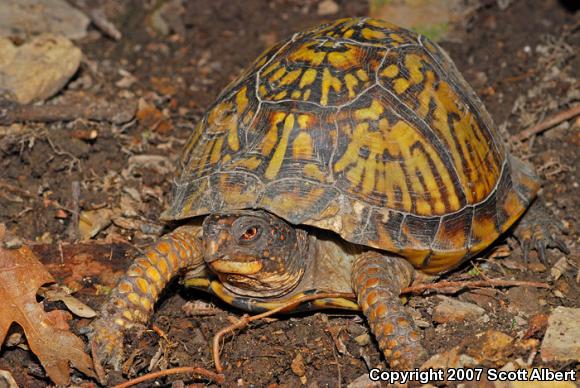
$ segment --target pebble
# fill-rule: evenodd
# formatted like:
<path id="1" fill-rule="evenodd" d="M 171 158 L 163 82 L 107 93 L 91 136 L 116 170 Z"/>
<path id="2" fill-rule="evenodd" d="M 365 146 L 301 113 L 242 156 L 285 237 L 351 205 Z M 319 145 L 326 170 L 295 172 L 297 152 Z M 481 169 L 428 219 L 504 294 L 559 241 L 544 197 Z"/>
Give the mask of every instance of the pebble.
<path id="1" fill-rule="evenodd" d="M 323 16 L 333 15 L 337 13 L 339 10 L 339 6 L 335 1 L 331 0 L 325 0 L 321 2 L 320 2 L 318 6 L 318 10 L 317 11 L 318 15 Z"/>
<path id="2" fill-rule="evenodd" d="M 70 40 L 62 36 L 46 34 L 35 37 L 30 41 L 18 47 L 14 46 L 9 39 L 0 38 L 0 51 L 2 55 L 0 59 L 0 88 L 9 91 L 20 104 L 27 104 L 44 100 L 59 92 L 76 72 L 80 64 L 82 53 L 80 49 L 74 46 Z"/>
<path id="3" fill-rule="evenodd" d="M 552 313 L 548 319 L 548 327 L 541 345 L 541 357 L 544 362 L 559 361 L 565 362 L 568 361 L 580 361 L 580 325 L 577 323 L 580 322 L 580 308 L 570 308 L 559 306 Z"/>
<path id="4" fill-rule="evenodd" d="M 509 301 L 509 311 L 517 314 L 522 312 L 530 316 L 541 313 L 543 309 L 539 301 L 542 294 L 536 288 L 530 287 L 512 287 L 505 293 Z"/>
<path id="5" fill-rule="evenodd" d="M 87 34 L 87 28 L 90 21 L 88 17 L 79 10 L 73 7 L 66 0 L 2 0 L 0 3 L 0 36 L 5 37 L 16 37 L 24 39 L 30 36 L 45 33 L 51 33 L 61 35 L 71 39 L 79 39 L 84 38 Z"/>
<path id="6" fill-rule="evenodd" d="M 438 298 L 442 301 L 435 307 L 433 315 L 433 320 L 438 323 L 457 322 L 476 319 L 485 314 L 485 309 L 471 303 L 462 302 L 448 297 L 441 296 Z"/>

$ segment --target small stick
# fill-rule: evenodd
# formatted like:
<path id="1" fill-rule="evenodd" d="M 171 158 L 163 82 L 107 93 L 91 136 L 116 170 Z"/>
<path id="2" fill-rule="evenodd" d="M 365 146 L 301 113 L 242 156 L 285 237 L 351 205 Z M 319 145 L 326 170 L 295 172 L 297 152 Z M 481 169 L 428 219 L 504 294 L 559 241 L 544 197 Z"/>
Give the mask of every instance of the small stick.
<path id="1" fill-rule="evenodd" d="M 122 37 L 121 33 L 112 22 L 109 21 L 106 16 L 102 9 L 93 9 L 88 13 L 90 18 L 94 25 L 106 35 L 116 41 L 120 40 Z"/>
<path id="2" fill-rule="evenodd" d="M 224 374 L 217 374 L 206 369 L 198 367 L 177 367 L 173 368 L 164 370 L 150 373 L 114 386 L 113 388 L 124 388 L 132 386 L 140 383 L 146 381 L 155 379 L 161 377 L 176 374 L 189 373 L 196 374 L 202 376 L 219 384 L 222 384 L 225 380 Z"/>
<path id="3" fill-rule="evenodd" d="M 72 210 L 73 210 L 71 219 L 68 230 L 68 235 L 69 239 L 73 241 L 77 240 L 78 236 L 79 223 L 80 213 L 80 182 L 75 180 L 71 183 L 72 201 Z"/>
<path id="4" fill-rule="evenodd" d="M 41 122 L 70 121 L 81 119 L 110 122 L 116 124 L 122 124 L 132 120 L 136 112 L 136 103 L 124 101 L 116 103 L 115 102 L 83 103 L 78 103 L 67 105 L 21 105 L 5 102 L 0 104 L 0 125 L 9 125 L 16 122 L 33 121 Z"/>
<path id="5" fill-rule="evenodd" d="M 353 293 L 320 293 L 318 294 L 308 295 L 304 295 L 296 299 L 290 301 L 277 308 L 265 312 L 257 315 L 252 316 L 244 315 L 235 323 L 219 331 L 213 338 L 213 358 L 216 369 L 220 375 L 223 371 L 223 367 L 219 356 L 220 354 L 220 343 L 223 336 L 234 331 L 234 330 L 243 328 L 250 324 L 251 322 L 265 318 L 280 312 L 294 307 L 304 302 L 320 299 L 329 298 L 337 298 L 356 299 Z"/>
<path id="6" fill-rule="evenodd" d="M 510 141 L 515 142 L 522 141 L 527 139 L 563 122 L 573 118 L 578 115 L 580 115 L 580 103 L 566 110 L 559 112 L 537 124 L 515 135 L 511 136 Z"/>
<path id="7" fill-rule="evenodd" d="M 547 283 L 534 282 L 490 279 L 489 280 L 477 281 L 459 281 L 455 282 L 451 281 L 445 281 L 429 284 L 423 284 L 415 286 L 406 287 L 401 290 L 401 294 L 413 293 L 417 294 L 427 290 L 450 288 L 470 288 L 493 287 L 505 287 L 522 286 L 542 288 L 551 288 Z"/>

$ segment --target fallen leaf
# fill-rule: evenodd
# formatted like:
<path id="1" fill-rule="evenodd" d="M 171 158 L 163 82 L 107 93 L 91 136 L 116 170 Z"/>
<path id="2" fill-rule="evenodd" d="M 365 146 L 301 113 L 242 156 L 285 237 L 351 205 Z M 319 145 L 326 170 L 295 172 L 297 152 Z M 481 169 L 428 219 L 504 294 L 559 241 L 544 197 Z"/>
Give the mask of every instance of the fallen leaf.
<path id="1" fill-rule="evenodd" d="M 40 288 L 38 294 L 42 295 L 46 300 L 52 302 L 56 301 L 60 301 L 64 303 L 71 312 L 77 316 L 85 318 L 92 318 L 96 316 L 96 312 L 88 306 L 76 298 L 70 295 L 71 293 L 70 291 L 61 286 L 54 285 L 48 288 Z"/>
<path id="2" fill-rule="evenodd" d="M 70 365 L 89 376 L 93 376 L 91 359 L 84 351 L 84 344 L 82 340 L 69 331 L 55 327 L 55 314 L 47 314 L 40 303 L 36 302 L 36 293 L 42 285 L 55 282 L 51 274 L 47 272 L 34 254 L 27 246 L 12 250 L 0 248 L 0 300 L 10 302 L 0 304 L 0 344 L 4 340 L 11 325 L 15 322 L 21 326 L 25 334 L 29 347 L 39 359 L 47 374 L 53 382 L 59 385 L 68 384 L 70 375 Z M 0 242 L 3 238 L 5 231 L 4 225 L 0 225 Z"/>

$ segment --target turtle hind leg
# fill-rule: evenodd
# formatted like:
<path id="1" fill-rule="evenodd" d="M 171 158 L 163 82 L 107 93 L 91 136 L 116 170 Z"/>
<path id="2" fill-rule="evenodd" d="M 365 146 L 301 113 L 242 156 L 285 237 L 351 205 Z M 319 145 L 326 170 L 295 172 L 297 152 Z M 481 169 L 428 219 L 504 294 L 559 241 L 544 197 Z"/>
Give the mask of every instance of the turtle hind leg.
<path id="1" fill-rule="evenodd" d="M 427 358 L 427 353 L 421 343 L 421 334 L 415 326 L 412 318 L 405 310 L 399 296 L 401 289 L 411 284 L 414 276 L 414 268 L 404 259 L 392 256 L 383 256 L 375 252 L 368 252 L 361 255 L 353 265 L 352 284 L 358 299 L 358 303 L 367 319 L 371 330 L 377 339 L 380 348 L 389 364 L 393 369 L 404 370 L 411 370 L 421 365 Z"/>
<path id="2" fill-rule="evenodd" d="M 125 334 L 130 329 L 148 322 L 153 312 L 153 307 L 158 298 L 160 293 L 169 281 L 182 270 L 202 267 L 204 264 L 197 232 L 199 228 L 186 226 L 177 229 L 164 237 L 144 251 L 133 263 L 117 284 L 111 293 L 108 300 L 102 305 L 99 318 L 91 323 L 87 334 L 90 339 L 91 347 L 94 351 L 93 356 L 101 363 L 112 365 L 115 370 L 119 370 L 123 359 L 123 342 Z"/>
<path id="3" fill-rule="evenodd" d="M 563 232 L 564 228 L 561 222 L 555 218 L 553 214 L 546 208 L 540 198 L 537 198 L 528 210 L 524 215 L 514 231 L 514 235 L 522 246 L 524 261 L 527 267 L 529 253 L 531 249 L 536 250 L 540 260 L 543 264 L 547 266 L 548 262 L 546 254 L 546 248 L 556 248 L 566 254 L 570 253 L 569 249 L 560 237 Z"/>

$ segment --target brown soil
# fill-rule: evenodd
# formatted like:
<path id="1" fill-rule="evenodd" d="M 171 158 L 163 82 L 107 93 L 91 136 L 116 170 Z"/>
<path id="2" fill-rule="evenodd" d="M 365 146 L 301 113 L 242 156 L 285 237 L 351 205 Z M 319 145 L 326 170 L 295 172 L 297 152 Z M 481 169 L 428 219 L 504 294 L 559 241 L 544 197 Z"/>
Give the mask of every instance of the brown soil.
<path id="1" fill-rule="evenodd" d="M 80 181 L 80 209 L 118 208 L 129 187 L 137 190 L 143 200 L 131 202 L 135 212 L 100 232 L 95 238 L 102 242 L 131 243 L 133 252 L 156 239 L 164 225 L 157 219 L 169 194 L 172 172 L 143 166 L 128 170 L 131 155 L 163 155 L 173 164 L 194 123 L 218 94 L 251 60 L 272 43 L 325 19 L 317 15 L 317 0 L 187 1 L 185 9 L 185 38 L 155 34 L 142 2 L 102 1 L 103 8 L 123 33 L 123 39 L 116 43 L 94 31 L 79 44 L 87 58 L 79 72 L 59 98 L 63 102 L 87 98 L 143 98 L 163 113 L 162 121 L 143 119 L 122 127 L 104 123 L 76 121 L 70 123 L 32 124 L 13 128 L 14 134 L 0 137 L 0 219 L 15 236 L 42 243 L 74 242 L 69 209 L 75 208 L 71 186 Z M 485 103 L 498 125 L 504 124 L 511 135 L 578 100 L 580 57 L 576 56 L 580 42 L 577 18 L 569 5 L 552 0 L 516 1 L 503 12 L 492 1 L 467 16 L 454 40 L 442 43 Z M 360 346 L 354 339 L 369 330 L 360 316 L 337 313 L 306 314 L 281 318 L 272 322 L 257 322 L 225 341 L 221 356 L 226 365 L 227 385 L 300 386 L 300 374 L 290 366 L 299 353 L 303 359 L 305 381 L 312 386 L 335 386 L 349 383 L 376 365 L 386 367 L 374 341 Z M 441 353 L 491 327 L 515 337 L 528 328 L 513 323 L 519 305 L 532 304 L 533 313 L 548 313 L 556 306 L 580 307 L 580 291 L 575 277 L 580 266 L 577 251 L 579 213 L 578 188 L 580 164 L 578 121 L 571 120 L 569 127 L 561 126 L 535 138 L 533 144 L 511 144 L 514 152 L 529 158 L 540 171 L 544 180 L 542 195 L 552 212 L 569 227 L 564 240 L 573 252 L 568 259 L 576 265 L 553 284 L 560 294 L 547 290 L 534 290 L 532 302 L 523 293 L 495 291 L 485 308 L 490 319 L 488 323 L 472 322 L 436 325 L 430 319 L 437 297 L 415 297 L 410 302 L 430 325 L 424 332 L 429 353 Z M 182 309 L 187 300 L 211 299 L 175 286 L 166 292 L 153 321 L 168 336 L 166 341 L 151 331 L 128 349 L 135 352 L 131 375 L 146 372 L 152 357 L 161 350 L 160 366 L 200 366 L 213 369 L 210 348 L 212 336 L 242 313 L 213 300 L 219 310 L 212 316 L 188 318 Z M 11 369 L 21 386 L 44 386 L 43 370 L 30 352 L 17 348 L 0 351 L 0 369 Z M 474 261 L 485 276 L 549 282 L 549 269 L 526 272 L 503 265 L 500 259 Z M 84 287 L 81 298 L 96 308 L 104 298 L 94 296 L 94 283 L 111 283 L 91 273 L 79 281 Z M 366 2 L 340 1 L 340 13 L 331 17 L 367 15 Z M 99 137 L 88 142 L 69 135 L 72 130 L 96 129 Z M 127 88 L 115 84 L 123 78 L 121 70 L 131 73 L 137 81 Z M 460 279 L 473 269 L 471 264 L 447 276 L 449 280 Z M 518 244 L 511 244 L 513 249 L 507 263 L 517 263 L 522 257 Z M 552 264 L 563 255 L 557 250 L 547 251 Z M 479 296 L 465 291 L 459 298 L 472 301 Z M 158 380 L 165 385 L 185 377 L 177 376 Z M 76 383 L 87 384 L 81 375 L 75 375 Z M 533 268 L 538 269 L 537 258 L 532 253 Z M 89 321 L 77 320 L 77 330 Z M 43 261 L 52 261 L 48 250 Z M 121 381 L 120 374 L 111 379 Z"/>

